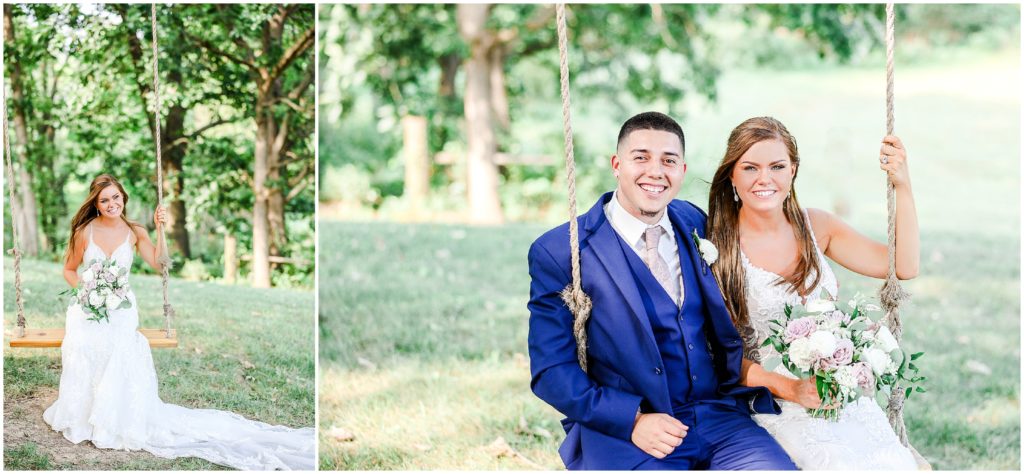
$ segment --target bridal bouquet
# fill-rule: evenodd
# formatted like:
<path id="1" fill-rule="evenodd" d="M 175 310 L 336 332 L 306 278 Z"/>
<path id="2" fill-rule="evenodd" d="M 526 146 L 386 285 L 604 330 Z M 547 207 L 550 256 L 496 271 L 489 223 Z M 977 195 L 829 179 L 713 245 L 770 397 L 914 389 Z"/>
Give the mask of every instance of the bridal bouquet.
<path id="1" fill-rule="evenodd" d="M 127 296 L 129 289 L 127 278 L 128 269 L 119 266 L 113 259 L 93 259 L 81 276 L 81 282 L 77 288 L 72 288 L 60 294 L 71 294 L 74 298 L 74 302 L 80 305 L 84 311 L 91 314 L 88 320 L 98 322 L 102 320 L 109 322 L 108 312 L 113 310 L 131 308 L 131 303 Z"/>
<path id="2" fill-rule="evenodd" d="M 925 381 L 926 377 L 917 375 L 918 369 L 913 362 L 921 356 L 923 352 L 914 353 L 908 357 L 886 326 L 869 318 L 866 313 L 880 311 L 878 306 L 866 303 L 859 293 L 849 304 L 850 314 L 839 310 L 833 302 L 828 300 L 809 301 L 806 305 L 794 307 L 786 305 L 783 319 L 770 322 L 770 334 L 760 347 L 772 346 L 781 356 L 781 362 L 792 374 L 802 378 L 815 377 L 818 394 L 822 401 L 821 407 L 807 410 L 811 416 L 837 421 L 843 407 L 863 396 L 873 396 L 879 391 L 888 395 L 897 382 L 904 381 L 907 387 L 905 395 L 909 397 L 912 391 L 925 392 L 924 387 L 912 385 Z"/>

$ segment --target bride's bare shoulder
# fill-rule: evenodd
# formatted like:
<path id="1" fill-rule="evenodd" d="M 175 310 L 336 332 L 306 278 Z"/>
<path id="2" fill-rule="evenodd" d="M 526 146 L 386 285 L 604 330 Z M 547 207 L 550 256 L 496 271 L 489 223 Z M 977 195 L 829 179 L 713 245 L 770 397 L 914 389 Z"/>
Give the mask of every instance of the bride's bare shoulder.
<path id="1" fill-rule="evenodd" d="M 827 243 L 835 229 L 834 225 L 839 218 L 833 214 L 825 210 L 816 208 L 806 208 L 807 215 L 809 220 L 812 231 L 820 244 L 823 240 Z"/>

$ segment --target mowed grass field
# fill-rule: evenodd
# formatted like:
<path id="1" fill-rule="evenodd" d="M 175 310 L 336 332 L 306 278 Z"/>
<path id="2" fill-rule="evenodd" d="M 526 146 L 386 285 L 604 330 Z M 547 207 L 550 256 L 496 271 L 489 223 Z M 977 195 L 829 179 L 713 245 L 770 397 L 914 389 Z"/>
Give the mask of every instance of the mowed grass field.
<path id="1" fill-rule="evenodd" d="M 378 222 L 323 222 L 320 229 L 320 464 L 322 469 L 562 469 L 556 450 L 564 435 L 558 422 L 562 416 L 530 393 L 526 338 L 529 281 L 526 258 L 529 243 L 557 222 L 486 227 Z M 898 67 L 896 129 L 907 145 L 921 231 L 921 276 L 903 285 L 914 296 L 902 308 L 906 349 L 926 353 L 920 364 L 929 392 L 912 396 L 904 412 L 912 444 L 938 469 L 1020 469 L 1020 145 L 1019 52 L 949 60 L 943 64 Z M 707 186 L 732 127 L 749 116 L 773 115 L 782 120 L 799 141 L 803 161 L 796 185 L 803 206 L 845 210 L 845 219 L 868 236 L 882 240 L 885 234 L 885 180 L 876 163 L 884 126 L 884 73 L 876 69 L 839 68 L 787 73 L 756 71 L 727 73 L 720 82 L 721 100 L 717 106 L 695 106 L 683 121 L 690 170 L 680 196 L 706 208 Z M 612 151 L 620 120 L 582 103 L 575 112 L 577 140 Z M 858 276 L 833 265 L 841 282 L 841 297 L 876 292 L 882 282 Z M 561 129 L 554 112 L 550 123 L 539 121 L 522 127 Z M 576 157 L 581 166 L 607 162 L 599 157 Z M 580 196 L 580 212 L 587 210 L 598 196 Z M 500 437 L 511 449 L 493 445 Z"/>
<path id="2" fill-rule="evenodd" d="M 315 417 L 314 298 L 313 291 L 269 290 L 176 280 L 170 282 L 169 300 L 177 313 L 172 324 L 179 331 L 179 348 L 152 350 L 162 401 L 189 407 L 228 410 L 251 419 L 294 427 L 313 426 Z M 17 325 L 13 281 L 13 260 L 6 257 L 4 299 L 4 469 L 87 470 L 123 469 L 134 470 L 212 470 L 224 468 L 196 458 L 161 459 L 144 452 L 101 450 L 86 442 L 74 446 L 42 421 L 42 411 L 56 398 L 61 368 L 60 349 L 13 349 L 7 346 Z M 56 294 L 66 288 L 60 265 L 23 259 L 22 266 L 28 327 L 64 327 L 66 298 Z M 159 277 L 133 274 L 130 281 L 138 299 L 141 327 L 163 327 L 161 284 Z"/>

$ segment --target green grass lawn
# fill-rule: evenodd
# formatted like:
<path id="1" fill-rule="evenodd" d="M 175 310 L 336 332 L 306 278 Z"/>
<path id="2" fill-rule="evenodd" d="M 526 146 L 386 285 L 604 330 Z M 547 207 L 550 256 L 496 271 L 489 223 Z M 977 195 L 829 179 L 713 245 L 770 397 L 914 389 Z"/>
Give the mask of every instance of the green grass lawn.
<path id="1" fill-rule="evenodd" d="M 526 258 L 529 243 L 557 221 L 542 224 L 518 224 L 489 228 L 434 224 L 327 222 L 320 224 L 320 465 L 326 469 L 561 469 L 556 449 L 564 435 L 557 421 L 562 416 L 531 394 L 526 356 L 528 277 Z M 930 392 L 909 399 L 905 414 L 912 444 L 938 469 L 1020 469 L 1020 147 L 1019 50 L 897 69 L 896 129 L 907 145 L 921 231 L 921 276 L 903 285 L 914 295 L 902 311 L 907 349 L 927 352 L 920 364 Z M 833 210 L 839 202 L 847 208 L 846 221 L 879 241 L 885 237 L 885 181 L 876 163 L 884 126 L 884 69 L 878 68 L 825 68 L 814 71 L 726 71 L 720 82 L 721 101 L 715 106 L 694 105 L 684 121 L 690 170 L 681 196 L 706 208 L 707 186 L 732 127 L 750 116 L 773 115 L 784 121 L 798 140 L 803 161 L 797 184 L 802 205 Z M 620 119 L 602 112 L 600 104 L 576 103 L 574 115 L 578 141 L 593 149 L 612 150 Z M 513 126 L 515 137 L 561 130 L 560 114 L 549 104 L 531 103 Z M 834 267 L 841 281 L 841 296 L 876 292 L 881 283 Z M 488 446 L 500 437 L 523 457 L 503 455 Z M 604 157 L 576 156 L 581 166 L 608 165 Z M 328 434 L 333 426 L 355 435 L 349 442 Z M 591 207 L 596 195 L 580 195 L 580 213 Z M 655 104 L 640 104 L 636 111 L 659 107 Z"/>
<path id="2" fill-rule="evenodd" d="M 324 223 L 320 291 L 321 425 L 321 469 L 530 469 L 535 464 L 553 470 L 561 467 L 555 448 L 564 436 L 558 423 L 561 416 L 530 393 L 526 354 L 528 277 L 525 256 L 529 243 L 544 229 L 530 224 L 496 228 L 380 223 Z M 927 352 L 920 365 L 929 379 L 927 394 L 912 397 L 904 412 L 913 445 L 938 469 L 1016 469 L 1019 465 L 1019 243 L 1013 238 L 979 238 L 964 234 L 925 232 L 921 277 L 904 285 L 915 296 L 904 308 L 905 345 L 911 350 Z M 842 295 L 877 291 L 877 282 L 839 270 Z M 496 456 L 486 447 L 500 436 L 530 461 Z M 355 434 L 354 441 L 339 442 L 325 433 L 336 426 Z M 980 361 L 992 374 L 979 373 Z"/>
<path id="3" fill-rule="evenodd" d="M 268 290 L 171 280 L 169 298 L 177 313 L 173 323 L 179 332 L 179 349 L 153 349 L 160 395 L 164 402 L 190 407 L 227 410 L 268 423 L 300 427 L 314 425 L 314 297 L 312 291 Z M 4 465 L 6 469 L 50 469 L 208 470 L 221 468 L 198 458 L 163 459 L 141 452 L 99 450 L 86 443 L 74 446 L 42 421 L 42 410 L 56 398 L 61 366 L 59 349 L 11 349 L 7 345 L 17 325 L 13 285 L 13 260 L 7 257 L 5 264 L 4 309 Z M 28 327 L 64 327 L 66 299 L 56 294 L 66 288 L 60 265 L 23 259 L 22 267 Z M 138 299 L 141 327 L 163 327 L 159 277 L 133 274 L 131 283 Z"/>

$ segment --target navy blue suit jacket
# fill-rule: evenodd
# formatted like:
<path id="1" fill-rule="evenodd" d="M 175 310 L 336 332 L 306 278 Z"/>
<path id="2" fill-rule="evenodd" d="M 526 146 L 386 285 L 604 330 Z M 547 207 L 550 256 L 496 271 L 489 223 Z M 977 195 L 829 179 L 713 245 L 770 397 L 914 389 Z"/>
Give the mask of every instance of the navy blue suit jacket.
<path id="1" fill-rule="evenodd" d="M 583 289 L 594 303 L 588 326 L 588 372 L 584 373 L 578 365 L 572 315 L 558 294 L 571 282 L 568 222 L 548 232 L 532 243 L 528 256 L 531 279 L 529 345 L 533 393 L 566 416 L 562 423 L 567 435 L 559 451 L 563 461 L 568 469 L 630 469 L 649 456 L 630 441 L 637 410 L 643 400 L 656 413 L 673 413 L 666 377 L 674 374 L 662 374 L 663 364 L 651 326 L 616 232 L 606 218 L 603 207 L 614 194 L 608 192 L 589 211 L 578 218 Z M 693 266 L 699 281 L 699 289 L 686 288 L 686 292 L 701 291 L 708 310 L 707 334 L 714 356 L 713 369 L 719 382 L 718 392 L 723 398 L 733 397 L 759 413 L 779 413 L 779 408 L 765 387 L 742 387 L 739 382 L 743 345 L 726 308 L 715 278 L 703 262 L 691 236 L 694 229 L 703 239 L 707 217 L 702 210 L 687 201 L 673 200 L 666 209 L 675 229 L 684 232 L 680 254 L 691 251 Z"/>

